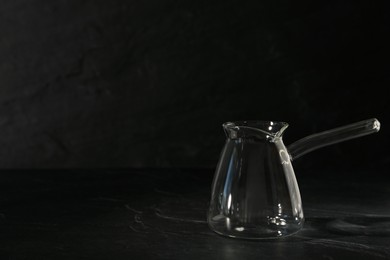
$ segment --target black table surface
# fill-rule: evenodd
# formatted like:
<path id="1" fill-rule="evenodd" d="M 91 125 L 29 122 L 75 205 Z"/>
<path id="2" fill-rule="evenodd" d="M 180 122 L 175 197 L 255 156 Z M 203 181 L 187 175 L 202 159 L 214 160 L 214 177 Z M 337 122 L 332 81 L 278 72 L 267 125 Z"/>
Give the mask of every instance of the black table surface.
<path id="1" fill-rule="evenodd" d="M 376 174 L 365 174 L 361 177 L 350 174 L 311 176 L 312 175 L 297 176 L 301 192 L 306 220 L 304 229 L 295 235 L 283 239 L 254 241 L 226 238 L 213 233 L 207 226 L 206 216 L 213 174 L 213 170 L 154 169 L 130 170 L 68 170 L 0 171 L 0 259 L 390 259 L 390 181 L 384 178 L 370 177 Z"/>

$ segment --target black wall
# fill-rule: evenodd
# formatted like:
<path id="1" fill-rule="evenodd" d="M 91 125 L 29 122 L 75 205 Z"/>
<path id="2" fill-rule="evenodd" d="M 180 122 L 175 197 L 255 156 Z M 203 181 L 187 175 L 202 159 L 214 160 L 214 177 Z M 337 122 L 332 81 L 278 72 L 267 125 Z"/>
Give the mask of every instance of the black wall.
<path id="1" fill-rule="evenodd" d="M 50 1 L 2 0 L 0 7 L 0 168 L 90 167 L 94 168 L 139 167 L 214 167 L 225 138 L 220 124 L 226 121 L 249 119 L 278 120 L 290 122 L 290 127 L 285 134 L 285 143 L 289 143 L 305 135 L 376 116 L 382 123 L 382 130 L 378 134 L 326 148 L 297 160 L 297 166 L 312 172 L 320 168 L 373 169 L 385 169 L 390 163 L 388 128 L 389 122 L 389 42 L 385 40 L 389 34 L 389 10 L 384 1 L 195 1 Z"/>

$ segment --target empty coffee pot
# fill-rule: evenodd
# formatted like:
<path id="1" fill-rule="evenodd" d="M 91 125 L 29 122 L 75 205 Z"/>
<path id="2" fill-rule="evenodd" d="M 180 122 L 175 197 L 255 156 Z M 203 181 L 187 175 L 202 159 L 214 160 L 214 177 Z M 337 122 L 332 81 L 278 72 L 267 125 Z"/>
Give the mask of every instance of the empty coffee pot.
<path id="1" fill-rule="evenodd" d="M 378 119 L 370 119 L 308 136 L 286 147 L 283 142 L 282 138 L 288 124 L 283 122 L 267 121 L 246 121 L 228 122 L 223 125 L 227 138 L 218 163 L 213 181 L 210 205 L 208 213 L 208 224 L 212 230 L 219 234 L 231 237 L 253 239 L 277 238 L 293 234 L 301 229 L 304 223 L 304 216 L 300 194 L 292 164 L 293 160 L 305 154 L 321 147 L 377 132 L 381 129 Z"/>

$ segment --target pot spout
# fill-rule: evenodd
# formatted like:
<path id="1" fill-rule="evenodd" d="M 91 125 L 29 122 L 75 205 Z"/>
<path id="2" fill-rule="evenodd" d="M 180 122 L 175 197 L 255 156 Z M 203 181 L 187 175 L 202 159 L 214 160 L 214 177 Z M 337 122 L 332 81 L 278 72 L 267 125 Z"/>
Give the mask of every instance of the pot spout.
<path id="1" fill-rule="evenodd" d="M 268 121 L 257 121 L 254 120 L 250 121 L 245 121 L 227 122 L 222 125 L 224 129 L 227 137 L 231 139 L 242 138 L 248 138 L 252 137 L 260 139 L 264 139 L 271 140 L 282 137 L 285 130 L 288 126 L 288 124 L 284 122 Z"/>

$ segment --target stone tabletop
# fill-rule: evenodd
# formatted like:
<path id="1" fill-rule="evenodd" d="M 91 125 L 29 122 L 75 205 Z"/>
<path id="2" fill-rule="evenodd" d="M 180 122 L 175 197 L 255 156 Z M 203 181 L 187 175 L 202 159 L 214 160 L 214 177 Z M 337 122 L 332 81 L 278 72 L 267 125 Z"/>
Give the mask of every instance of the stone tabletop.
<path id="1" fill-rule="evenodd" d="M 354 259 L 390 259 L 390 181 L 383 178 L 369 178 L 369 172 L 353 179 L 347 174 L 342 177 L 297 176 L 301 191 L 306 220 L 304 229 L 294 236 L 276 240 L 250 241 L 222 237 L 212 232 L 207 226 L 206 217 L 213 171 L 208 169 L 125 169 L 121 170 L 44 170 L 0 171 L 0 259 Z"/>

